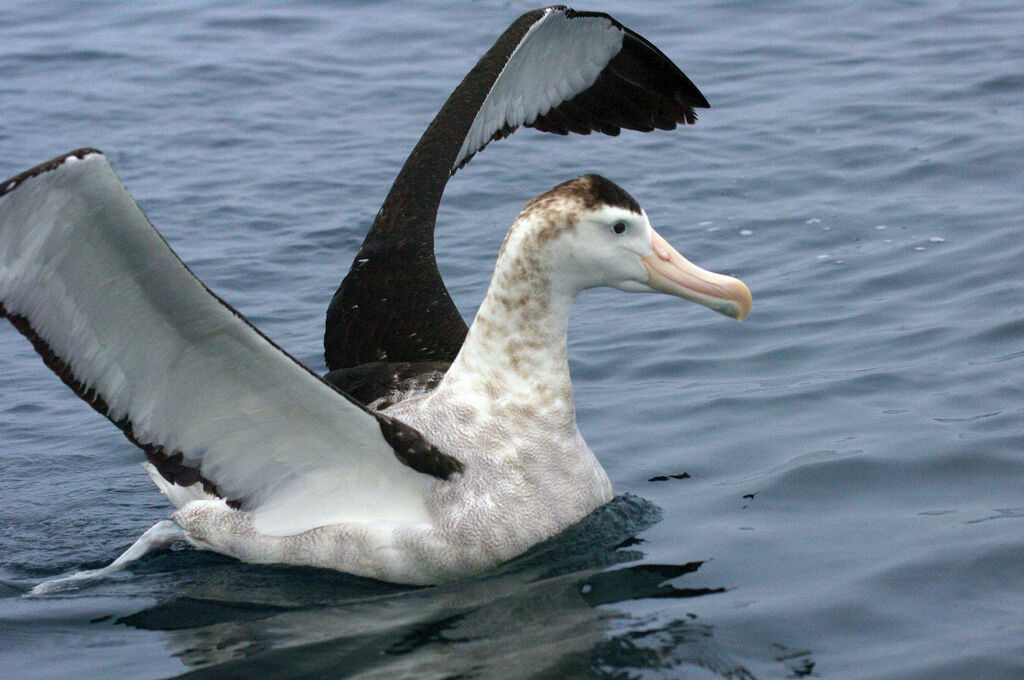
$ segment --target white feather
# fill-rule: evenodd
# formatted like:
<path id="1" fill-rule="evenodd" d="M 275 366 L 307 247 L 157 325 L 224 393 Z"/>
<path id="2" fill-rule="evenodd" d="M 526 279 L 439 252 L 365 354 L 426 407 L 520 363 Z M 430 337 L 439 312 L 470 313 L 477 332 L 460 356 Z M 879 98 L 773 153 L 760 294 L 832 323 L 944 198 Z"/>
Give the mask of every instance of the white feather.
<path id="1" fill-rule="evenodd" d="M 200 483 L 189 486 L 183 486 L 170 482 L 161 475 L 154 465 L 145 461 L 142 465 L 158 488 L 176 508 L 180 508 L 193 501 L 216 501 L 217 497 L 205 491 Z"/>
<path id="2" fill-rule="evenodd" d="M 341 521 L 429 522 L 424 497 L 434 480 L 400 463 L 380 432 L 379 422 L 271 343 L 238 314 L 208 291 L 167 246 L 121 183 L 102 154 L 92 152 L 81 159 L 70 156 L 58 167 L 28 178 L 0 198 L 0 299 L 9 314 L 23 316 L 78 380 L 101 395 L 114 422 L 127 418 L 138 441 L 181 453 L 229 498 L 247 498 L 256 528 L 265 534 L 286 535 Z"/>
<path id="3" fill-rule="evenodd" d="M 495 133 L 507 125 L 514 127 L 533 122 L 538 117 L 590 87 L 610 61 L 620 51 L 625 33 L 608 18 L 593 16 L 567 16 L 564 8 L 549 8 L 541 19 L 529 29 L 497 78 L 476 116 L 453 167 L 457 168 L 464 160 L 484 147 Z"/>

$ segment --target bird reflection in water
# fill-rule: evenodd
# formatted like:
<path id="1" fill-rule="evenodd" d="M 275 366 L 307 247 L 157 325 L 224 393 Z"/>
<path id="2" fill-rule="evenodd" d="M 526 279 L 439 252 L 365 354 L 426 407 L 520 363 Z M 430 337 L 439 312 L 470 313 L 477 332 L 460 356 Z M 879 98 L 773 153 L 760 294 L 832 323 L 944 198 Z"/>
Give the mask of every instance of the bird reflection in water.
<path id="1" fill-rule="evenodd" d="M 176 594 L 149 608 L 118 619 L 119 624 L 165 633 L 168 649 L 187 666 L 185 677 L 337 678 L 342 677 L 382 677 L 564 678 L 621 677 L 627 669 L 672 671 L 697 666 L 725 678 L 753 677 L 715 641 L 713 628 L 682 612 L 677 620 L 653 623 L 630 613 L 626 603 L 651 598 L 689 599 L 722 593 L 725 588 L 688 587 L 685 581 L 703 566 L 699 561 L 676 565 L 644 563 L 638 534 L 661 519 L 661 509 L 640 497 L 626 495 L 601 508 L 567 532 L 503 566 L 477 578 L 438 587 L 407 588 L 318 569 L 245 565 L 209 553 L 178 551 L 152 557 L 137 568 L 169 573 Z"/>

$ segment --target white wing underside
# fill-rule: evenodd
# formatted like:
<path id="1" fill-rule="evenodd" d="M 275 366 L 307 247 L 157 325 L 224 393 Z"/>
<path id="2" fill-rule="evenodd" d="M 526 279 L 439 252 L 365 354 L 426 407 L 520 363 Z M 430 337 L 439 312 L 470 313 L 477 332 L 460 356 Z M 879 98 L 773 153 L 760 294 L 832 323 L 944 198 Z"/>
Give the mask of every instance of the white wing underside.
<path id="1" fill-rule="evenodd" d="M 469 157 L 479 151 L 501 130 L 533 123 L 536 118 L 587 89 L 595 83 L 601 72 L 621 48 L 626 33 L 609 18 L 600 16 L 568 16 L 562 8 L 549 8 L 543 17 L 531 27 L 506 63 L 477 114 L 456 159 L 453 170 L 459 167 Z"/>
<path id="2" fill-rule="evenodd" d="M 201 284 L 167 245 L 135 203 L 102 154 L 93 151 L 79 158 L 71 154 L 56 166 L 24 179 L 0 198 L 0 300 L 9 315 L 24 317 L 33 332 L 68 368 L 72 379 L 93 390 L 105 402 L 107 415 L 114 423 L 127 419 L 136 441 L 183 454 L 185 464 L 195 467 L 228 499 L 243 499 L 259 531 L 274 535 L 292 534 L 324 525 L 345 522 L 429 522 L 424 498 L 435 479 L 399 463 L 374 417 L 283 352 Z"/>

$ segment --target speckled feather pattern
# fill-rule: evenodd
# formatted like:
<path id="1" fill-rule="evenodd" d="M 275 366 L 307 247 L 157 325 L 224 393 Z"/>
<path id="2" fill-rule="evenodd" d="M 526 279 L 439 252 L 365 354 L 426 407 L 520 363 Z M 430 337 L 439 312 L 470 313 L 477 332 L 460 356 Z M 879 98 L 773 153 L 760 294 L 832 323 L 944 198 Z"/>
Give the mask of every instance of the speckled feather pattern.
<path id="1" fill-rule="evenodd" d="M 269 537 L 256 533 L 247 515 L 216 501 L 197 501 L 181 507 L 173 517 L 197 544 L 252 562 L 284 562 L 322 566 L 386 580 L 413 583 L 433 583 L 460 578 L 504 562 L 570 526 L 613 497 L 611 482 L 577 429 L 567 358 L 567 325 L 572 300 L 578 289 L 566 283 L 552 262 L 552 253 L 564 248 L 565 237 L 572 234 L 581 213 L 593 208 L 589 176 L 564 184 L 530 202 L 517 219 L 503 245 L 490 286 L 459 355 L 437 388 L 386 408 L 383 412 L 418 429 L 431 443 L 463 464 L 463 472 L 433 484 L 426 501 L 434 524 L 345 523 L 322 527 L 293 536 Z"/>

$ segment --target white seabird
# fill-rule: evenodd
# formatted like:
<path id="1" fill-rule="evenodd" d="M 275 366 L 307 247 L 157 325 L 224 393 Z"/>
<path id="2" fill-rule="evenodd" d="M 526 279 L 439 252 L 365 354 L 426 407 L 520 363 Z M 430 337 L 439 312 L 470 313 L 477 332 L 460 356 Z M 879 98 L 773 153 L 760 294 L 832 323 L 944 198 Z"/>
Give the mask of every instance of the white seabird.
<path id="1" fill-rule="evenodd" d="M 740 283 L 693 268 L 656 235 L 634 201 L 608 181 L 588 175 L 532 200 L 506 239 L 491 291 L 469 336 L 437 273 L 433 257 L 434 218 L 447 177 L 492 139 L 500 139 L 521 124 L 556 133 L 664 128 L 695 121 L 693 108 L 708 105 L 694 86 L 657 48 L 607 15 L 550 7 L 528 13 L 513 23 L 456 90 L 410 155 L 330 308 L 325 343 L 329 364 L 349 368 L 373 359 L 456 362 L 437 388 L 376 412 L 307 371 L 201 284 L 162 240 L 99 152 L 87 148 L 56 158 L 0 184 L 0 310 L 34 345 L 46 363 L 81 397 L 121 428 L 146 454 L 150 474 L 179 510 L 152 529 L 110 567 L 118 567 L 155 547 L 177 539 L 251 561 L 313 564 L 399 582 L 430 583 L 457 578 L 500 562 L 561 530 L 610 498 L 610 483 L 576 429 L 565 357 L 564 329 L 574 286 L 603 285 L 598 281 L 551 278 L 530 251 L 566 256 L 577 275 L 589 242 L 570 239 L 582 224 L 603 224 L 628 244 L 641 230 L 649 234 L 643 274 L 634 261 L 630 279 L 604 281 L 628 290 L 659 289 L 696 300 L 740 319 L 750 305 L 749 293 Z M 390 286 L 407 293 L 398 319 L 371 311 Z M 402 346 L 409 318 L 422 333 L 423 353 Z M 497 327 L 519 323 L 535 331 L 516 336 Z M 545 462 L 535 454 L 545 445 L 564 457 Z M 352 316 L 352 299 L 365 300 L 364 314 Z M 502 336 L 502 347 L 487 347 L 485 336 Z M 380 274 L 398 262 L 404 277 Z M 521 428 L 519 419 L 535 415 L 534 428 Z M 612 223 L 605 210 L 624 212 Z M 517 275 L 501 265 L 516 261 Z"/>
<path id="2" fill-rule="evenodd" d="M 611 498 L 611 483 L 577 430 L 566 356 L 566 331 L 571 300 L 583 289 L 607 284 L 628 291 L 660 291 L 690 299 L 739 319 L 750 309 L 751 295 L 740 281 L 701 270 L 684 259 L 656 233 L 635 201 L 615 184 L 592 174 L 570 181 L 530 201 L 514 223 L 499 255 L 491 285 L 456 361 L 436 389 L 375 414 L 300 365 L 200 283 L 156 232 L 100 153 L 85 151 L 52 162 L 0 187 L 0 310 L 29 339 L 51 369 L 146 452 L 152 477 L 179 509 L 128 552 L 131 558 L 174 539 L 249 561 L 313 565 L 401 583 L 428 584 L 459 578 L 491 567 L 570 526 Z"/>

